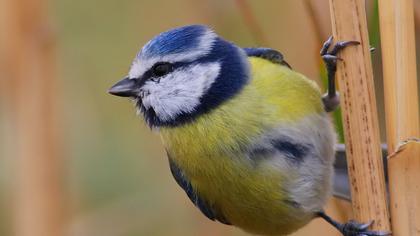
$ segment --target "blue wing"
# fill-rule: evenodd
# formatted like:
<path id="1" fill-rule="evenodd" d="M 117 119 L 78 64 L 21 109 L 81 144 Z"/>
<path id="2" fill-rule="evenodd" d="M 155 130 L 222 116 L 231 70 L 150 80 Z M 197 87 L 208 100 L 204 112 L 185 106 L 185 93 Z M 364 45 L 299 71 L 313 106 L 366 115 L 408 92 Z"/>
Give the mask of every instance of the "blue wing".
<path id="1" fill-rule="evenodd" d="M 270 61 L 274 63 L 286 66 L 290 68 L 292 67 L 284 60 L 284 59 L 283 55 L 279 52 L 273 49 L 269 48 L 243 48 L 246 53 L 249 57 L 259 57 Z"/>
<path id="2" fill-rule="evenodd" d="M 178 185 L 183 188 L 187 195 L 196 207 L 198 207 L 203 214 L 207 217 L 212 220 L 217 220 L 222 223 L 229 225 L 231 225 L 225 218 L 224 216 L 217 212 L 208 205 L 196 192 L 189 181 L 183 173 L 183 172 L 176 164 L 171 158 L 168 153 L 168 156 L 170 167 L 171 172 Z"/>

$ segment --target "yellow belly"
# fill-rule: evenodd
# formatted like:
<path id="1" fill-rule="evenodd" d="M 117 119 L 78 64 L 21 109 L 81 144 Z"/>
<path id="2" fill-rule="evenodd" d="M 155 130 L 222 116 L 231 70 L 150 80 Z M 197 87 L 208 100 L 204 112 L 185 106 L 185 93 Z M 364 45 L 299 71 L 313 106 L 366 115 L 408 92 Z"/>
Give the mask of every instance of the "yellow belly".
<path id="1" fill-rule="evenodd" d="M 197 178 L 193 178 L 192 184 L 197 191 L 205 200 L 209 202 L 231 223 L 247 231 L 258 234 L 273 235 L 286 235 L 296 230 L 304 225 L 313 217 L 312 214 L 305 214 L 298 209 L 291 205 L 286 193 L 282 189 L 282 175 L 276 171 L 265 167 L 253 167 L 248 164 L 229 161 L 227 160 L 221 165 L 214 164 L 219 167 L 219 171 L 213 171 L 214 176 L 201 176 Z"/>
<path id="2" fill-rule="evenodd" d="M 167 141 L 165 145 L 167 146 L 168 152 L 180 168 L 181 167 L 196 193 L 213 207 L 216 211 L 221 213 L 230 223 L 247 231 L 259 234 L 272 235 L 286 235 L 296 230 L 306 224 L 312 219 L 313 215 L 303 212 L 291 204 L 287 194 L 283 188 L 282 184 L 283 174 L 274 167 L 262 164 L 257 166 L 253 165 L 247 158 L 239 153 L 231 152 L 229 156 L 224 154 L 218 150 L 210 150 L 202 146 L 202 154 L 197 153 L 193 154 L 179 148 L 174 148 L 174 142 Z M 196 135 L 195 144 L 191 143 L 190 147 L 197 145 L 203 145 Z M 201 135 L 205 136 L 205 132 Z"/>
<path id="3" fill-rule="evenodd" d="M 292 126 L 294 121 L 303 118 L 308 115 L 323 112 L 319 91 L 313 83 L 302 76 L 288 69 L 257 58 L 250 59 L 252 70 L 252 80 L 241 93 L 212 111 L 199 117 L 193 122 L 179 127 L 161 128 L 160 133 L 165 146 L 169 154 L 190 181 L 197 193 L 220 212 L 233 224 L 251 232 L 270 235 L 278 235 L 287 234 L 294 231 L 308 222 L 314 216 L 302 212 L 290 204 L 287 194 L 283 191 L 282 180 L 285 175 L 269 165 L 253 165 L 249 159 L 244 154 L 244 149 L 266 131 L 272 129 L 280 124 L 290 123 Z"/>

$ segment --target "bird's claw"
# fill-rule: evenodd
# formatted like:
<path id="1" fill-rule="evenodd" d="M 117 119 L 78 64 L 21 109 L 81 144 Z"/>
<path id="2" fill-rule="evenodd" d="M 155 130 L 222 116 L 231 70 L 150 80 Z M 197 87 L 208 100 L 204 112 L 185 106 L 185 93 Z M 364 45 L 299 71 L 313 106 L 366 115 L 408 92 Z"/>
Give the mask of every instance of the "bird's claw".
<path id="1" fill-rule="evenodd" d="M 343 59 L 342 58 L 335 55 L 327 54 L 323 56 L 322 55 L 323 60 L 327 65 L 328 66 L 329 64 L 333 64 L 334 62 L 334 66 L 336 64 L 339 59 L 339 61 L 343 61 Z"/>
<path id="2" fill-rule="evenodd" d="M 321 56 L 325 56 L 323 55 L 327 54 L 328 50 L 330 47 L 333 41 L 333 36 L 330 36 L 327 40 L 323 45 L 320 52 Z"/>
<path id="3" fill-rule="evenodd" d="M 324 43 L 322 48 L 320 52 L 321 56 L 326 64 L 327 64 L 327 67 L 331 66 L 336 68 L 336 64 L 337 60 L 343 60 L 339 57 L 337 57 L 337 54 L 342 50 L 348 46 L 353 45 L 358 45 L 361 43 L 357 41 L 340 41 L 336 43 L 330 51 L 328 51 L 330 48 L 333 42 L 333 38 L 331 35 L 325 43 Z"/>
<path id="4" fill-rule="evenodd" d="M 355 221 L 352 220 L 347 223 L 343 224 L 340 230 L 344 236 L 387 236 L 392 234 L 390 232 L 380 231 L 371 231 L 367 229 L 375 222 L 371 221 L 367 223 L 363 224 L 359 223 Z"/>
<path id="5" fill-rule="evenodd" d="M 320 52 L 321 56 L 327 55 L 327 54 L 336 56 L 340 51 L 348 46 L 353 45 L 358 45 L 361 43 L 358 41 L 340 41 L 336 43 L 330 52 L 328 52 L 328 51 L 333 43 L 333 36 L 330 36 L 324 44 Z"/>
<path id="6" fill-rule="evenodd" d="M 358 45 L 361 43 L 357 41 L 339 41 L 341 42 L 337 42 L 334 46 L 332 50 L 331 50 L 329 54 L 332 55 L 337 55 L 338 51 L 339 53 L 340 51 L 348 46 L 353 45 Z"/>

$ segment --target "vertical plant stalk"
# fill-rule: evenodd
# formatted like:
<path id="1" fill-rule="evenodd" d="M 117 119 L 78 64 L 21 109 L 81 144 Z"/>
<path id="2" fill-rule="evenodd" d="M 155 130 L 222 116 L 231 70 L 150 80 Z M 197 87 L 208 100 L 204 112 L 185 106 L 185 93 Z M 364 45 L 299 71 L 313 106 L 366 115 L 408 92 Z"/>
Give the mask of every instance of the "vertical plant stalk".
<path id="1" fill-rule="evenodd" d="M 379 0 L 380 25 L 383 67 L 384 75 L 385 105 L 388 149 L 391 154 L 388 159 L 389 168 L 390 206 L 392 227 L 395 236 L 409 236 L 420 235 L 420 150 L 419 146 L 420 128 L 419 112 L 418 108 L 419 98 L 417 90 L 416 54 L 413 0 Z"/>
<path id="2" fill-rule="evenodd" d="M 333 35 L 336 41 L 351 40 L 358 40 L 362 45 L 348 47 L 339 56 L 344 60 L 338 62 L 337 78 L 339 83 L 339 87 L 343 117 L 345 140 L 351 190 L 353 211 L 355 219 L 362 222 L 366 222 L 370 220 L 375 220 L 372 229 L 390 231 L 390 226 L 386 198 L 386 190 L 380 142 L 377 112 L 372 68 L 369 47 L 367 24 L 364 0 L 329 0 Z"/>
<path id="3" fill-rule="evenodd" d="M 414 13 L 415 25 L 419 25 L 416 27 L 420 27 L 420 2 L 418 1 L 414 1 Z"/>
<path id="4" fill-rule="evenodd" d="M 269 47 L 267 38 L 259 24 L 247 0 L 235 0 L 237 6 L 245 22 L 245 23 L 253 37 L 260 46 Z"/>
<path id="5" fill-rule="evenodd" d="M 305 0 L 303 3 L 305 10 L 306 14 L 307 14 L 311 24 L 314 31 L 315 36 L 317 44 L 321 46 L 323 43 L 328 37 L 329 36 L 324 35 L 324 32 L 322 23 L 319 18 L 313 3 L 312 0 Z M 319 87 L 324 88 L 326 87 L 324 82 L 321 78 L 323 74 L 325 75 L 324 71 L 325 71 L 324 67 L 325 67 L 319 54 L 319 48 L 313 51 L 313 54 L 315 58 L 314 61 L 316 61 L 320 70 L 319 72 L 320 76 L 312 79 L 317 83 Z"/>
<path id="6" fill-rule="evenodd" d="M 327 26 L 326 24 L 322 24 L 324 23 L 319 15 L 321 14 L 325 14 L 325 12 L 321 12 L 316 9 L 315 5 L 318 4 L 319 6 L 320 2 L 312 0 L 305 0 L 303 3 L 306 12 L 310 20 L 315 33 L 316 38 L 319 45 L 322 45 L 323 43 L 329 36 L 325 29 Z M 316 51 L 316 56 L 319 61 L 321 61 L 321 57 L 319 57 L 319 50 Z M 324 4 L 323 2 L 321 6 L 323 6 Z M 327 2 L 325 5 L 326 6 Z"/>
<path id="7" fill-rule="evenodd" d="M 57 91 L 55 76 L 55 47 L 51 30 L 48 26 L 47 11 L 47 0 L 0 0 L 0 6 L 7 15 L 2 16 L 4 22 L 1 26 L 4 33 L 0 35 L 1 48 L 3 53 L 0 57 L 2 78 L 6 80 L 8 95 L 7 101 L 10 112 L 13 132 L 8 135 L 13 144 L 11 161 L 14 165 L 13 176 L 13 206 L 14 211 L 13 226 L 14 236 L 54 236 L 63 235 L 63 199 L 60 156 L 56 105 Z"/>

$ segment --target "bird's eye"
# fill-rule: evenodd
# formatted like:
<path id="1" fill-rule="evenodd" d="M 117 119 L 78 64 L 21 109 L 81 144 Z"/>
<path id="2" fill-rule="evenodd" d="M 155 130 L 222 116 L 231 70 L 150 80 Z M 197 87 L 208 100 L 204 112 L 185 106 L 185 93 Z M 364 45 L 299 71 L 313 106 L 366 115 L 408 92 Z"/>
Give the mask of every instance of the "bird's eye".
<path id="1" fill-rule="evenodd" d="M 153 76 L 158 77 L 164 76 L 165 75 L 169 73 L 173 70 L 173 65 L 170 63 L 164 62 L 166 63 L 159 63 L 153 66 L 152 70 Z"/>

